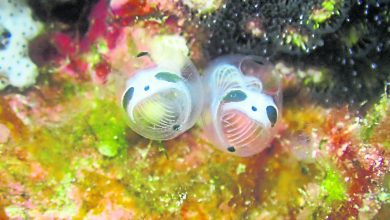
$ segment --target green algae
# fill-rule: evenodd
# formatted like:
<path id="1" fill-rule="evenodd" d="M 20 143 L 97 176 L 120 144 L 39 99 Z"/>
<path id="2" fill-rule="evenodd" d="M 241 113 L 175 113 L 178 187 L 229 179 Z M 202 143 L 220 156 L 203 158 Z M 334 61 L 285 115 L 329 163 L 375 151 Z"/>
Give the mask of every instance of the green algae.
<path id="1" fill-rule="evenodd" d="M 121 167 L 121 173 L 118 177 L 125 186 L 127 192 L 134 200 L 138 210 L 142 210 L 142 213 L 149 215 L 171 215 L 175 216 L 188 206 L 194 207 L 198 205 L 207 206 L 211 204 L 216 205 L 215 203 L 221 201 L 229 201 L 234 195 L 235 184 L 233 174 L 237 165 L 228 161 L 214 164 L 210 166 L 203 165 L 194 169 L 182 170 L 178 170 L 172 169 L 172 164 L 176 163 L 177 156 L 175 152 L 167 158 L 164 153 L 159 150 L 159 143 L 153 142 L 136 145 L 129 155 L 117 156 L 121 159 L 115 161 L 116 166 Z M 208 213 L 211 216 L 218 215 L 218 210 Z"/>
<path id="2" fill-rule="evenodd" d="M 362 122 L 362 126 L 360 131 L 360 135 L 362 139 L 366 142 L 370 139 L 373 134 L 374 130 L 387 114 L 387 113 L 390 108 L 390 103 L 386 94 L 384 94 L 381 99 L 377 102 L 367 114 L 363 120 Z M 387 145 L 388 147 L 388 142 Z"/>
<path id="3" fill-rule="evenodd" d="M 323 90 L 330 86 L 334 83 L 330 77 L 332 73 L 331 70 L 323 67 L 319 68 L 309 68 L 301 70 L 299 69 L 297 72 L 298 77 L 302 79 L 303 84 L 308 87 L 314 87 L 318 89 L 319 90 Z"/>
<path id="4" fill-rule="evenodd" d="M 307 49 L 307 44 L 309 41 L 309 40 L 308 36 L 305 35 L 297 32 L 291 31 L 292 32 L 288 32 L 284 40 L 285 43 L 288 44 L 292 44 L 301 49 L 304 51 L 308 50 Z"/>
<path id="5" fill-rule="evenodd" d="M 236 172 L 237 175 L 244 173 L 245 173 L 246 169 L 246 165 L 241 163 L 237 165 Z"/>
<path id="6" fill-rule="evenodd" d="M 57 130 L 46 130 L 40 131 L 40 130 L 33 133 L 33 141 L 28 144 L 27 148 L 28 152 L 32 155 L 32 159 L 37 161 L 51 174 L 50 176 L 57 179 L 62 179 L 63 175 L 67 172 L 69 172 L 69 162 L 70 156 L 69 152 L 72 146 L 68 142 L 64 141 L 65 139 L 61 137 L 62 133 Z"/>
<path id="7" fill-rule="evenodd" d="M 379 193 L 377 197 L 379 201 L 387 204 L 390 204 L 390 193 L 389 193 L 381 192 L 383 193 Z"/>
<path id="8" fill-rule="evenodd" d="M 46 127 L 37 127 L 31 128 L 28 139 L 23 140 L 21 144 L 28 153 L 28 158 L 38 163 L 47 174 L 44 179 L 32 184 L 24 184 L 34 195 L 39 192 L 42 196 L 49 195 L 50 199 L 44 198 L 41 203 L 46 204 L 41 211 L 47 215 L 53 215 L 65 217 L 74 216 L 77 212 L 78 208 L 73 200 L 68 196 L 75 185 L 76 173 L 92 167 L 92 161 L 83 158 L 84 153 L 91 154 L 96 147 L 97 151 L 103 155 L 109 157 L 116 156 L 119 151 L 127 147 L 126 136 L 126 123 L 123 119 L 120 107 L 113 101 L 109 99 L 87 98 L 83 95 L 79 95 L 79 101 L 76 109 L 72 104 L 66 115 L 67 119 L 58 124 Z M 8 173 L 12 173 L 19 178 L 14 180 L 25 182 L 29 176 L 26 172 L 30 170 L 30 167 L 22 168 L 26 163 L 19 162 L 16 160 L 8 160 L 8 163 L 0 163 L 0 170 L 6 169 Z M 18 165 L 13 169 L 13 164 Z M 42 181 L 46 181 L 44 185 Z"/>
<path id="9" fill-rule="evenodd" d="M 390 204 L 390 173 L 387 173 L 384 178 L 382 192 L 378 194 L 378 197 L 379 201 L 384 202 L 382 203 Z"/>
<path id="10" fill-rule="evenodd" d="M 196 212 L 217 220 L 222 216 L 257 218 L 269 218 L 288 214 L 296 210 L 302 199 L 297 190 L 308 182 L 318 172 L 310 165 L 303 165 L 285 155 L 276 157 L 270 155 L 265 167 L 261 166 L 252 167 L 248 161 L 226 156 L 222 153 L 215 153 L 204 158 L 200 165 L 182 170 L 175 170 L 175 161 L 182 158 L 177 158 L 177 141 L 173 146 L 162 147 L 160 143 L 147 141 L 138 137 L 129 137 L 132 133 L 127 132 L 127 126 L 119 105 L 113 100 L 99 95 L 99 91 L 91 97 L 79 96 L 77 105 L 71 105 L 73 111 L 64 122 L 52 127 L 36 129 L 33 133 L 33 146 L 29 147 L 29 152 L 49 173 L 48 184 L 33 186 L 35 192 L 42 188 L 48 198 L 45 204 L 50 204 L 42 210 L 47 214 L 52 214 L 61 218 L 68 216 L 84 218 L 91 211 L 96 215 L 105 209 L 108 195 L 114 195 L 110 201 L 114 204 L 124 204 L 118 197 L 133 200 L 139 214 L 145 217 L 154 215 L 171 219 L 188 210 L 189 214 Z M 322 194 L 315 204 L 317 208 L 313 212 L 313 216 L 325 216 L 326 208 L 319 209 L 320 204 L 330 208 L 334 202 L 345 200 L 346 189 L 340 174 L 334 167 L 324 167 L 325 174 L 320 177 L 318 183 Z M 79 198 L 69 198 L 69 194 L 76 187 Z M 81 207 L 77 207 L 76 201 L 82 201 Z M 17 211 L 15 215 L 23 215 Z M 53 173 L 57 178 L 52 179 Z M 169 157 L 164 156 L 169 153 Z"/>
<path id="11" fill-rule="evenodd" d="M 5 211 L 8 216 L 9 217 L 15 219 L 28 219 L 27 213 L 26 212 L 26 208 L 24 207 L 19 206 L 15 205 L 11 205 L 7 207 L 5 207 Z"/>
<path id="12" fill-rule="evenodd" d="M 183 3 L 191 8 L 196 10 L 199 15 L 210 14 L 217 10 L 222 4 L 224 2 L 221 0 L 211 0 L 207 1 L 201 0 L 184 0 Z"/>
<path id="13" fill-rule="evenodd" d="M 71 102 L 65 105 L 63 117 L 63 121 L 59 123 L 45 127 L 33 127 L 30 132 L 29 137 L 20 144 L 25 147 L 29 155 L 29 158 L 39 163 L 42 168 L 48 175 L 47 181 L 55 183 L 60 183 L 70 175 L 73 176 L 76 171 L 72 169 L 72 163 L 73 159 L 78 158 L 78 154 L 89 153 L 95 149 L 101 154 L 108 157 L 113 157 L 117 155 L 119 151 L 127 148 L 126 133 L 127 126 L 119 105 L 111 99 L 102 99 L 97 97 L 105 97 L 101 93 L 101 88 L 96 88 L 92 95 L 85 92 L 76 94 L 78 98 L 76 102 Z M 72 91 L 84 91 L 88 86 L 81 88 L 74 86 L 70 86 Z M 76 95 L 72 92 L 70 96 Z"/>
<path id="14" fill-rule="evenodd" d="M 29 168 L 27 164 L 23 163 L 23 161 L 17 158 L 11 157 L 5 155 L 1 155 L 1 157 L 5 160 L 0 163 L 0 171 L 5 171 L 12 176 L 14 180 L 19 181 L 21 181 L 26 180 L 29 174 Z"/>
<path id="15" fill-rule="evenodd" d="M 184 173 L 178 172 L 167 172 L 163 175 L 155 174 L 152 172 L 146 172 L 151 165 L 146 159 L 142 161 L 137 161 L 134 165 L 129 167 L 123 178 L 128 192 L 133 196 L 139 209 L 143 210 L 150 213 L 174 213 L 179 211 L 183 203 L 183 199 L 187 193 L 187 189 L 191 181 Z"/>
<path id="16" fill-rule="evenodd" d="M 338 209 L 339 205 L 343 202 L 348 198 L 347 191 L 347 185 L 343 180 L 342 175 L 338 169 L 334 165 L 332 161 L 323 158 L 318 161 L 314 164 L 315 168 L 314 177 L 315 181 L 310 182 L 303 187 L 298 189 L 300 195 L 300 201 L 299 203 L 300 211 L 298 214 L 297 219 L 323 219 L 327 216 L 334 211 Z"/>
<path id="17" fill-rule="evenodd" d="M 41 153 L 37 154 L 39 157 L 43 157 L 41 161 L 47 161 L 56 156 L 60 156 L 61 152 L 53 152 L 57 149 L 61 149 L 63 150 L 70 147 L 77 149 L 94 145 L 101 154 L 110 157 L 115 157 L 120 149 L 124 149 L 127 145 L 125 137 L 127 125 L 120 108 L 116 102 L 110 100 L 95 99 L 91 100 L 83 100 L 85 103 L 80 107 L 80 111 L 76 113 L 73 117 L 63 125 L 57 128 L 51 129 L 51 132 L 46 132 L 45 137 L 52 136 L 59 142 L 53 141 L 54 147 L 46 151 L 41 151 Z M 64 138 L 63 134 L 68 134 Z"/>
<path id="18" fill-rule="evenodd" d="M 190 182 L 188 178 L 186 182 L 184 179 L 189 177 L 179 172 L 168 172 L 163 175 L 154 174 L 149 172 L 145 172 L 151 164 L 146 161 L 137 161 L 134 165 L 129 167 L 124 178 L 127 191 L 134 196 L 138 207 L 142 210 L 150 212 L 162 213 L 167 212 L 171 213 L 178 212 L 180 209 L 183 201 L 183 197 L 187 192 L 186 188 Z"/>
<path id="19" fill-rule="evenodd" d="M 339 9 L 340 5 L 344 4 L 344 1 L 340 0 L 326 0 L 324 1 L 323 1 L 320 8 L 312 12 L 307 22 L 307 24 L 313 23 L 312 26 L 314 30 L 320 28 L 320 25 L 327 21 L 334 16 L 338 16 L 340 14 L 337 10 Z"/>
<path id="20" fill-rule="evenodd" d="M 84 90 L 85 88 L 76 84 L 72 82 L 64 82 L 62 86 L 62 93 L 64 100 L 71 100 L 69 99 L 73 98 L 79 94 L 82 94 L 80 93 L 85 92 Z"/>
<path id="21" fill-rule="evenodd" d="M 108 46 L 106 41 L 102 40 L 98 40 L 97 43 L 92 46 L 90 52 L 84 55 L 87 62 L 92 65 L 95 65 L 101 62 L 103 56 L 109 52 Z"/>
<path id="22" fill-rule="evenodd" d="M 347 196 L 346 184 L 345 183 L 342 178 L 341 173 L 337 170 L 329 166 L 328 165 L 325 169 L 325 175 L 324 179 L 323 179 L 320 184 L 321 190 L 322 197 L 323 196 L 326 203 L 331 204 L 336 201 L 341 201 L 346 200 Z"/>
<path id="23" fill-rule="evenodd" d="M 155 213 L 176 212 L 180 209 L 181 205 L 180 201 L 185 193 L 184 187 L 178 179 L 181 179 L 178 173 L 172 172 L 168 172 L 164 175 L 160 175 L 153 172 L 153 162 L 148 155 L 157 153 L 154 160 L 166 159 L 163 154 L 159 154 L 157 146 L 151 142 L 147 143 L 146 150 L 143 146 L 143 140 L 139 139 L 140 143 L 135 143 L 135 145 L 131 150 L 131 154 L 123 150 L 119 150 L 114 160 L 105 156 L 99 160 L 99 163 L 95 169 L 104 170 L 105 173 L 113 173 L 115 178 L 110 180 L 118 182 L 120 188 L 123 187 L 123 197 L 130 198 L 134 200 L 140 210 L 143 210 L 142 213 Z M 84 188 L 88 189 L 91 184 L 98 188 L 104 188 L 99 182 L 105 183 L 106 177 L 94 175 L 93 170 L 85 170 L 84 178 L 80 182 Z M 91 209 L 95 209 L 98 205 L 93 203 L 98 203 L 102 196 L 93 192 L 89 192 L 93 198 L 86 198 L 82 209 L 79 214 L 81 216 L 86 213 Z M 86 163 L 81 161 L 81 168 Z M 116 189 L 110 189 L 111 194 Z"/>
<path id="24" fill-rule="evenodd" d="M 51 197 L 50 199 L 50 203 L 45 212 L 45 214 L 52 214 L 60 217 L 63 218 L 76 215 L 77 211 L 77 206 L 74 201 L 70 198 L 70 194 L 72 191 L 72 187 L 74 186 L 73 182 L 75 177 L 73 173 L 74 172 L 70 172 L 65 175 L 64 176 L 62 180 L 58 182 L 53 182 L 49 185 L 54 188 L 54 192 Z"/>
<path id="25" fill-rule="evenodd" d="M 108 101 L 100 100 L 96 100 L 92 105 L 92 109 L 88 115 L 87 123 L 97 140 L 97 148 L 100 153 L 108 157 L 113 157 L 117 155 L 119 150 L 126 147 L 125 131 L 127 127 L 126 123 L 124 118 L 120 117 L 123 113 L 116 103 Z"/>
<path id="26" fill-rule="evenodd" d="M 302 163 L 290 154 L 282 154 L 277 157 L 271 156 L 265 165 L 263 170 L 255 171 L 259 173 L 259 175 L 257 179 L 255 189 L 257 192 L 258 201 L 254 201 L 254 205 L 250 207 L 251 212 L 247 215 L 249 219 L 273 219 L 281 215 L 288 216 L 291 211 L 299 210 L 299 208 L 308 200 L 305 196 L 305 190 L 303 190 L 304 186 L 317 176 L 317 167 L 312 164 L 305 164 L 305 172 L 302 172 Z M 252 212 L 255 210 L 259 210 L 259 212 Z"/>

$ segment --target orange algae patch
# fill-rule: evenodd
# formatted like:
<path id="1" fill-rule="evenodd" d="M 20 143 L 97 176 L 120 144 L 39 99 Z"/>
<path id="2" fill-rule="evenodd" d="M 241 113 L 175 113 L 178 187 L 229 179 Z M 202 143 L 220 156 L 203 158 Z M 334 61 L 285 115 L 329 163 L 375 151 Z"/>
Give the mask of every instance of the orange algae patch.
<path id="1" fill-rule="evenodd" d="M 186 201 L 183 205 L 181 209 L 181 218 L 184 220 L 206 220 L 210 219 L 210 218 L 207 213 L 207 211 L 203 209 L 199 203 L 193 200 L 189 200 L 191 201 Z"/>
<path id="2" fill-rule="evenodd" d="M 9 219 L 6 214 L 4 208 L 3 194 L 2 196 L 0 193 L 0 220 L 7 220 Z"/>
<path id="3" fill-rule="evenodd" d="M 3 207 L 1 205 L 0 207 L 0 219 L 3 220 L 7 220 L 10 218 L 7 217 Z"/>
<path id="4" fill-rule="evenodd" d="M 84 171 L 78 179 L 77 184 L 77 190 L 73 194 L 81 197 L 82 204 L 80 209 L 75 218 L 82 218 L 89 214 L 97 215 L 101 213 L 106 210 L 106 204 L 110 203 L 121 206 L 125 210 L 130 214 L 135 213 L 134 203 L 127 192 L 124 184 L 119 181 L 97 173 L 92 172 Z M 132 215 L 127 216 L 131 217 Z"/>
<path id="5" fill-rule="evenodd" d="M 254 211 L 255 218 L 266 219 L 273 215 L 272 212 L 276 212 L 280 216 L 288 216 L 292 217 L 299 207 L 302 202 L 302 195 L 300 194 L 298 189 L 303 188 L 308 183 L 313 180 L 316 175 L 318 175 L 318 171 L 313 164 L 303 164 L 287 153 L 281 151 L 280 147 L 278 147 L 271 152 L 268 152 L 267 158 L 257 158 L 255 167 L 249 166 L 249 173 L 245 175 L 244 179 L 249 179 L 253 176 L 257 177 L 251 181 L 253 181 L 254 194 L 253 196 L 256 200 L 252 201 L 254 207 L 258 206 L 261 212 L 256 214 Z M 260 167 L 259 164 L 262 159 L 263 161 Z M 247 198 L 251 198 L 249 194 Z"/>
<path id="6" fill-rule="evenodd" d="M 324 124 L 325 120 L 326 110 L 318 107 L 312 106 L 304 106 L 300 105 L 300 106 L 289 107 L 284 109 L 283 115 L 283 119 L 287 124 L 290 132 L 299 131 L 304 131 L 309 134 L 311 133 L 313 128 L 320 128 Z"/>
<path id="7" fill-rule="evenodd" d="M 354 147 L 358 142 L 358 137 L 357 128 L 354 123 L 354 118 L 351 116 L 346 107 L 338 110 L 333 110 L 327 115 L 325 125 L 324 123 L 323 129 L 325 133 L 329 138 L 328 139 L 329 148 L 330 152 L 336 155 L 338 160 L 343 160 L 348 159 L 345 157 L 351 157 L 351 155 L 348 155 L 348 150 Z"/>

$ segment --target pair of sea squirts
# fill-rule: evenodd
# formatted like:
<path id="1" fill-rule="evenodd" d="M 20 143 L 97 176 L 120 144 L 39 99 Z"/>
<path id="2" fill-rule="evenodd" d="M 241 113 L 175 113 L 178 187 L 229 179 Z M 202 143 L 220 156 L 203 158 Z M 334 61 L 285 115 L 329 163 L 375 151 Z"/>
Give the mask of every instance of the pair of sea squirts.
<path id="1" fill-rule="evenodd" d="M 188 59 L 183 66 L 177 69 L 162 65 L 158 65 L 138 71 L 126 83 L 126 88 L 122 98 L 122 105 L 129 118 L 129 126 L 138 134 L 152 140 L 166 140 L 174 138 L 191 128 L 199 118 L 206 135 L 215 146 L 225 152 L 244 157 L 253 155 L 267 148 L 275 135 L 277 125 L 279 121 L 282 104 L 281 77 L 273 71 L 273 65 L 261 57 L 238 55 L 230 55 L 218 58 L 210 63 L 201 77 L 192 63 Z"/>

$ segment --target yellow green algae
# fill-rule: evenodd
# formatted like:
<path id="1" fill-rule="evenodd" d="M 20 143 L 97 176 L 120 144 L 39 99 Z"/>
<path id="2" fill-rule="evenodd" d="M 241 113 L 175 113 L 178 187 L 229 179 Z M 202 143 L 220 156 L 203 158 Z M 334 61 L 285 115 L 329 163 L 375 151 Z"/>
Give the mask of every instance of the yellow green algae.
<path id="1" fill-rule="evenodd" d="M 309 68 L 302 69 L 298 69 L 297 71 L 297 75 L 301 80 L 304 86 L 309 87 L 313 87 L 317 89 L 319 91 L 326 91 L 327 88 L 331 87 L 335 84 L 333 79 L 331 77 L 332 73 L 330 69 L 323 67 L 319 68 L 315 67 L 307 67 Z"/>
<path id="2" fill-rule="evenodd" d="M 338 10 L 340 6 L 340 5 L 344 4 L 344 0 L 326 0 L 321 3 L 321 7 L 314 10 L 307 21 L 308 25 L 311 21 L 313 24 L 313 29 L 315 30 L 319 28 L 321 24 L 325 22 L 333 16 L 339 16 L 339 14 Z"/>
<path id="3" fill-rule="evenodd" d="M 97 40 L 99 41 L 94 44 L 93 44 L 89 52 L 85 54 L 84 55 L 85 59 L 89 64 L 93 66 L 98 64 L 98 63 L 102 61 L 102 57 L 109 52 L 109 50 L 106 41 L 102 40 Z"/>
<path id="4" fill-rule="evenodd" d="M 347 195 L 346 186 L 345 182 L 341 178 L 341 176 L 337 170 L 331 168 L 329 167 L 333 166 L 330 162 L 326 162 L 322 161 L 321 164 L 328 167 L 324 172 L 322 169 L 324 167 L 317 167 L 317 172 L 322 173 L 322 175 L 315 176 L 315 181 L 310 182 L 303 187 L 299 188 L 298 189 L 300 195 L 299 199 L 299 203 L 300 211 L 297 215 L 299 219 L 322 219 L 336 209 L 337 209 L 339 203 L 348 199 Z"/>
<path id="5" fill-rule="evenodd" d="M 388 125 L 388 118 L 390 114 L 390 103 L 389 98 L 387 94 L 383 94 L 380 100 L 376 103 L 373 106 L 368 112 L 362 121 L 362 126 L 361 130 L 360 135 L 364 141 L 368 141 L 373 138 L 380 138 L 379 142 L 382 142 L 384 146 L 388 149 L 390 149 L 390 137 L 388 132 L 386 132 Z"/>
<path id="6" fill-rule="evenodd" d="M 306 35 L 293 30 L 287 32 L 285 37 L 284 39 L 284 43 L 289 44 L 295 45 L 297 47 L 305 51 L 307 50 L 307 44 L 309 41 L 309 37 Z"/>
<path id="7" fill-rule="evenodd" d="M 347 196 L 346 185 L 339 171 L 333 168 L 328 165 L 325 169 L 325 174 L 324 178 L 321 182 L 320 185 L 321 189 L 321 193 L 324 198 L 326 203 L 330 204 L 334 202 L 335 201 L 342 201 L 347 199 Z"/>
<path id="8" fill-rule="evenodd" d="M 194 10 L 197 10 L 199 14 L 206 14 L 211 13 L 215 11 L 222 5 L 223 1 L 221 0 L 211 0 L 207 1 L 199 0 L 184 0 L 183 3 L 189 7 Z"/>
<path id="9" fill-rule="evenodd" d="M 37 162 L 44 172 L 36 184 L 24 184 L 30 194 L 35 194 L 34 204 L 40 204 L 38 213 L 44 213 L 44 216 L 52 216 L 81 218 L 91 213 L 99 214 L 104 211 L 105 200 L 110 200 L 114 203 L 121 204 L 131 210 L 142 210 L 142 214 L 138 211 L 140 216 L 192 216 L 193 207 L 198 207 L 195 216 L 204 215 L 217 218 L 228 214 L 232 216 L 245 215 L 239 204 L 246 204 L 245 209 L 259 202 L 251 197 L 249 188 L 243 183 L 237 182 L 240 178 L 249 180 L 248 184 L 254 184 L 247 172 L 259 172 L 251 167 L 247 160 L 233 157 L 227 157 L 223 153 L 211 151 L 211 155 L 198 156 L 199 164 L 187 165 L 192 161 L 186 161 L 188 146 L 185 140 L 167 144 L 169 159 L 159 150 L 157 144 L 141 139 L 130 132 L 126 128 L 118 106 L 114 101 L 102 100 L 93 96 L 88 98 L 78 95 L 80 104 L 64 123 L 48 128 L 34 128 L 30 133 L 31 138 L 25 143 L 29 161 Z M 294 175 L 293 181 L 289 181 L 289 172 L 286 170 L 281 181 L 276 175 L 272 175 L 275 181 L 279 182 L 276 189 L 286 193 L 296 185 L 291 186 L 298 176 Z M 11 216 L 34 216 L 34 211 L 24 207 L 10 204 L 6 207 L 7 214 Z M 19 161 L 14 170 L 9 167 L 4 168 L 19 178 L 29 176 L 28 172 L 21 172 L 22 165 L 29 166 Z M 115 151 L 115 155 L 108 155 L 99 149 L 100 143 L 108 144 Z M 232 204 L 235 208 L 227 212 L 214 208 L 222 205 L 228 207 Z M 76 197 L 82 197 L 82 202 L 69 195 L 77 188 Z M 111 130 L 104 134 L 100 134 L 96 129 Z M 13 179 L 18 182 L 27 182 L 28 179 Z M 131 137 L 132 142 L 126 141 L 126 137 Z M 296 172 L 300 172 L 300 168 L 294 168 Z M 286 162 L 283 167 L 290 166 Z M 259 189 L 259 193 L 263 194 L 263 190 Z M 40 203 L 38 197 L 42 197 Z M 133 145 L 128 147 L 129 142 Z"/>
<path id="10" fill-rule="evenodd" d="M 113 157 L 117 155 L 118 151 L 126 146 L 125 133 L 127 126 L 126 121 L 124 117 L 119 117 L 123 115 L 122 110 L 118 108 L 117 102 L 109 101 L 97 100 L 89 104 L 92 104 L 92 111 L 83 116 L 85 118 L 87 115 L 87 126 L 90 128 L 93 135 L 97 141 L 96 146 L 100 153 L 104 155 L 109 157 Z"/>
<path id="11" fill-rule="evenodd" d="M 27 159 L 38 163 L 38 167 L 44 170 L 43 176 L 51 176 L 45 181 L 45 185 L 42 183 L 35 184 L 32 188 L 43 193 L 47 192 L 51 195 L 52 201 L 48 207 L 47 205 L 48 212 L 55 206 L 57 215 L 59 210 L 65 210 L 66 206 L 70 210 L 75 210 L 74 205 L 69 199 L 66 193 L 69 192 L 69 180 L 75 176 L 73 168 L 73 161 L 77 159 L 73 154 L 79 151 L 82 152 L 83 148 L 94 147 L 104 155 L 111 157 L 116 155 L 120 149 L 124 147 L 126 142 L 124 135 L 127 126 L 120 109 L 116 102 L 108 99 L 100 100 L 96 97 L 89 99 L 79 93 L 77 95 L 79 101 L 78 109 L 68 108 L 68 113 L 61 115 L 68 118 L 61 124 L 45 128 L 39 127 L 31 128 L 29 134 L 25 136 L 23 141 L 15 146 L 20 145 L 20 149 L 23 153 L 23 160 L 11 157 L 7 158 L 6 155 L 2 155 L 2 159 L 6 159 L 0 166 L 0 170 L 7 171 L 6 174 L 12 174 L 14 178 L 5 178 L 12 179 L 17 182 L 28 182 L 31 166 L 29 163 L 24 162 Z M 4 107 L 1 112 L 5 112 Z"/>

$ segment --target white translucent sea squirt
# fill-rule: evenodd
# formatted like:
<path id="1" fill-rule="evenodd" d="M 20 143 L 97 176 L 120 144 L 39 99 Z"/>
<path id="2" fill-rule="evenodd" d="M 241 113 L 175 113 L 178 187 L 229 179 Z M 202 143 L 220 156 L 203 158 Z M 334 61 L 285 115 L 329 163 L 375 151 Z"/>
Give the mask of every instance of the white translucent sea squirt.
<path id="1" fill-rule="evenodd" d="M 269 146 L 275 135 L 278 123 L 281 117 L 282 100 L 281 77 L 274 70 L 274 66 L 263 58 L 254 56 L 232 55 L 219 58 L 212 62 L 206 69 L 204 79 L 205 94 L 209 94 L 205 97 L 205 104 L 202 116 L 202 124 L 206 134 L 214 145 L 219 149 L 225 152 L 244 157 L 253 155 L 262 151 Z"/>
<path id="2" fill-rule="evenodd" d="M 169 65 L 165 65 L 161 62 L 152 67 L 142 69 L 136 72 L 126 83 L 126 88 L 122 97 L 122 105 L 128 115 L 130 128 L 142 136 L 154 140 L 168 140 L 176 137 L 191 128 L 199 117 L 203 106 L 203 91 L 200 77 L 196 69 L 190 60 L 186 59 L 185 62 L 180 63 L 180 67 Z"/>

